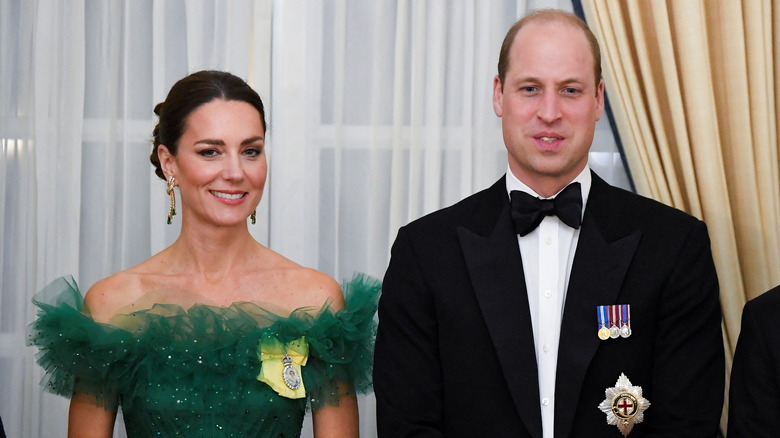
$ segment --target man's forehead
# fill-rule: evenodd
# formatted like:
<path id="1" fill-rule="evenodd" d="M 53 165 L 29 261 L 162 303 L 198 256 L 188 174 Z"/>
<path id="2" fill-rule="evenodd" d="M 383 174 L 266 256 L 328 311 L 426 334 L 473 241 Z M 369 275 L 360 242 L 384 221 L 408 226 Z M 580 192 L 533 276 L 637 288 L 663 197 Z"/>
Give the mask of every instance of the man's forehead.
<path id="1" fill-rule="evenodd" d="M 532 75 L 539 63 L 545 60 L 555 63 L 561 62 L 571 66 L 570 73 L 566 74 L 570 79 L 585 80 L 591 80 L 584 77 L 586 73 L 583 69 L 587 70 L 592 68 L 594 61 L 589 43 L 587 38 L 580 28 L 562 21 L 542 20 L 529 23 L 519 30 L 510 49 L 508 70 L 510 71 L 519 64 L 525 69 L 531 69 L 526 74 Z M 570 60 L 578 61 L 572 65 L 565 61 Z M 529 62 L 524 62 L 528 56 L 532 58 Z"/>
<path id="2" fill-rule="evenodd" d="M 583 41 L 587 42 L 587 38 L 582 30 L 573 24 L 560 19 L 539 18 L 525 24 L 516 33 L 512 46 L 514 48 L 517 42 L 525 37 L 532 36 L 537 36 L 540 34 L 558 35 L 564 28 L 570 30 L 577 34 L 579 34 Z"/>

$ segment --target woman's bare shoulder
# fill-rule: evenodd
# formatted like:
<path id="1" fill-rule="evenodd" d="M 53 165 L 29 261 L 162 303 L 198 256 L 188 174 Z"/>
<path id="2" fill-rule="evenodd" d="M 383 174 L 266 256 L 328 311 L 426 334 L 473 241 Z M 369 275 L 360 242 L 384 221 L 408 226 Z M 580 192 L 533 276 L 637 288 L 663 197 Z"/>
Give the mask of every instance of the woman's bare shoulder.
<path id="1" fill-rule="evenodd" d="M 147 295 L 149 291 L 158 288 L 162 276 L 160 270 L 161 258 L 159 253 L 135 266 L 113 274 L 95 283 L 87 292 L 85 299 L 85 306 L 96 322 L 108 322 L 110 318 Z"/>
<path id="2" fill-rule="evenodd" d="M 265 265 L 268 269 L 261 274 L 265 279 L 270 280 L 267 284 L 273 285 L 268 289 L 274 291 L 275 300 L 284 307 L 290 309 L 306 308 L 319 310 L 323 305 L 329 304 L 333 310 L 341 309 L 344 305 L 344 298 L 339 284 L 330 275 L 312 268 L 305 267 L 269 249 L 264 248 Z"/>
<path id="3" fill-rule="evenodd" d="M 85 296 L 85 304 L 88 311 L 94 320 L 98 322 L 106 322 L 122 308 L 139 297 L 143 292 L 140 279 L 138 275 L 130 271 L 120 271 L 95 283 L 87 292 Z"/>
<path id="4" fill-rule="evenodd" d="M 290 270 L 285 277 L 291 279 L 291 290 L 296 291 L 296 300 L 300 305 L 296 307 L 312 307 L 319 308 L 328 303 L 332 309 L 336 310 L 344 307 L 344 298 L 339 284 L 330 275 L 310 268 L 298 267 Z"/>

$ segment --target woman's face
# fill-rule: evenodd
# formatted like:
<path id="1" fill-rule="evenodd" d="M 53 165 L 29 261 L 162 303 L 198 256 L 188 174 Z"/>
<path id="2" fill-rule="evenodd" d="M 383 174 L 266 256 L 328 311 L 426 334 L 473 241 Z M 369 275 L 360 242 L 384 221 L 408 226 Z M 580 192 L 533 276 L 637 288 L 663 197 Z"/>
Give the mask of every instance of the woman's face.
<path id="1" fill-rule="evenodd" d="M 199 107 L 188 116 L 183 133 L 180 139 L 177 153 L 174 157 L 162 144 L 158 151 L 165 175 L 175 177 L 181 196 L 183 220 L 208 223 L 221 226 L 228 226 L 244 223 L 260 201 L 267 175 L 267 164 L 264 141 L 265 132 L 259 112 L 251 105 L 242 101 L 216 99 Z"/>

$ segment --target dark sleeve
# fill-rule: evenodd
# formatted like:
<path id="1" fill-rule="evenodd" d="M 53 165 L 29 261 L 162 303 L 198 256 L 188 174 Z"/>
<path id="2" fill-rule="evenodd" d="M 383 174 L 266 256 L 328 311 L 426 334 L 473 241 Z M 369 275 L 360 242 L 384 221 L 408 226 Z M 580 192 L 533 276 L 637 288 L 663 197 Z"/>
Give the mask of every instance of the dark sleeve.
<path id="1" fill-rule="evenodd" d="M 647 418 L 653 418 L 650 436 L 659 437 L 677 436 L 711 438 L 717 435 L 722 410 L 725 379 L 725 362 L 721 324 L 722 319 L 719 301 L 719 287 L 706 228 L 703 222 L 697 221 L 684 241 L 675 261 L 673 270 L 659 298 L 658 329 L 655 339 L 652 398 Z"/>
<path id="2" fill-rule="evenodd" d="M 755 300 L 747 303 L 743 311 L 741 329 L 733 362 L 731 380 L 729 403 L 728 438 L 753 437 L 776 437 L 780 428 L 780 393 L 778 386 L 778 374 L 780 370 L 777 353 L 780 348 L 780 343 L 772 343 L 771 339 L 776 339 L 777 328 L 773 322 L 778 316 L 779 306 L 764 306 L 764 302 Z"/>
<path id="3" fill-rule="evenodd" d="M 443 437 L 440 427 L 442 414 L 442 381 L 438 348 L 438 337 L 434 302 L 425 284 L 412 242 L 405 228 L 401 228 L 392 249 L 390 263 L 384 279 L 378 312 L 379 322 L 375 351 L 374 376 L 374 387 L 377 403 L 377 424 L 379 437 Z"/>

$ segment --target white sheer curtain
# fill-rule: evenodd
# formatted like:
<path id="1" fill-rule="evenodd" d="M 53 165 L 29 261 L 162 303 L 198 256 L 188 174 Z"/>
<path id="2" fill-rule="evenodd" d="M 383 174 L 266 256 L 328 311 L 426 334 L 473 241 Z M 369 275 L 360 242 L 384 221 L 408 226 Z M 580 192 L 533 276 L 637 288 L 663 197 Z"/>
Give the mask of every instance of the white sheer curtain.
<path id="1" fill-rule="evenodd" d="M 325 271 L 341 281 L 359 270 L 381 278 L 398 227 L 426 213 L 452 203 L 494 182 L 507 168 L 499 121 L 493 114 L 490 97 L 499 48 L 506 29 L 524 10 L 540 7 L 572 8 L 568 0 L 527 1 L 297 0 L 74 0 L 1 0 L 0 9 L 0 333 L 0 412 L 9 437 L 64 437 L 68 401 L 40 392 L 41 369 L 34 364 L 34 350 L 25 346 L 25 327 L 34 317 L 30 296 L 59 275 L 74 274 L 83 290 L 109 273 L 130 267 L 171 243 L 178 233 L 178 225 L 165 226 L 166 201 L 163 182 L 154 177 L 148 159 L 154 105 L 162 99 L 173 82 L 188 73 L 206 68 L 227 70 L 247 79 L 258 91 L 269 108 L 270 180 L 253 234 L 262 242 L 302 264 Z M 624 187 L 627 181 L 608 129 L 600 129 L 590 164 L 606 178 Z M 364 437 L 375 436 L 373 397 L 361 398 L 361 432 Z"/>

